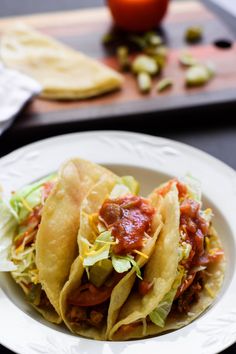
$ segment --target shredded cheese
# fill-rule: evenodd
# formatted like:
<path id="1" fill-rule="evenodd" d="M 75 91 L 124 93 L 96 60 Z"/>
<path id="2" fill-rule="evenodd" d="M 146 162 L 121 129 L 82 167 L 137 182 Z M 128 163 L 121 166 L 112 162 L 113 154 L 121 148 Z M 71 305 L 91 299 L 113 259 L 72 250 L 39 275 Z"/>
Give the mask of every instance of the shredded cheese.
<path id="1" fill-rule="evenodd" d="M 103 247 L 98 250 L 94 250 L 94 249 L 89 251 L 85 253 L 86 256 L 90 256 L 95 254 L 99 254 L 103 252 L 107 247 L 107 245 L 104 245 Z"/>
<path id="2" fill-rule="evenodd" d="M 19 247 L 15 249 L 15 253 L 18 254 L 24 251 L 24 245 L 22 242 L 22 245 L 21 243 Z"/>
<path id="3" fill-rule="evenodd" d="M 186 233 L 182 230 L 180 230 L 180 235 L 183 241 L 184 240 L 186 239 Z"/>
<path id="4" fill-rule="evenodd" d="M 25 208 L 30 212 L 34 211 L 33 210 L 28 203 L 22 196 L 20 199 Z"/>
<path id="5" fill-rule="evenodd" d="M 210 297 L 214 298 L 215 297 L 213 292 L 211 288 L 209 286 L 205 285 L 205 288 L 210 296 Z"/>
<path id="6" fill-rule="evenodd" d="M 118 243 L 115 241 L 108 241 L 100 240 L 96 240 L 97 243 L 102 243 L 110 245 L 115 245 Z"/>
<path id="7" fill-rule="evenodd" d="M 31 272 L 32 276 L 31 274 L 31 279 L 32 281 L 35 285 L 39 283 L 38 270 L 39 269 L 33 269 Z"/>
<path id="8" fill-rule="evenodd" d="M 96 236 L 98 232 L 97 223 L 98 225 L 98 214 L 96 213 L 92 213 L 94 214 L 90 214 L 89 217 L 89 221 L 91 228 L 92 226 L 93 231 L 95 234 Z"/>
<path id="9" fill-rule="evenodd" d="M 210 242 L 209 237 L 205 237 L 206 249 L 209 253 L 210 250 Z"/>
<path id="10" fill-rule="evenodd" d="M 144 253 L 137 250 L 134 250 L 135 253 L 145 258 L 146 259 L 150 258 L 147 256 L 149 255 L 144 254 Z"/>
<path id="11" fill-rule="evenodd" d="M 151 237 L 151 236 L 147 234 L 149 233 L 144 232 L 144 236 L 148 239 L 152 238 Z"/>
<path id="12" fill-rule="evenodd" d="M 143 318 L 142 320 L 143 328 L 142 332 L 143 336 L 145 336 L 147 332 L 147 325 L 146 318 Z"/>
<path id="13" fill-rule="evenodd" d="M 19 283 L 23 290 L 26 295 L 28 295 L 29 291 L 28 287 L 21 281 Z"/>
<path id="14" fill-rule="evenodd" d="M 85 270 L 87 275 L 88 281 L 90 278 L 89 268 L 87 267 L 85 267 Z"/>
<path id="15" fill-rule="evenodd" d="M 81 237 L 81 241 L 88 246 L 91 247 L 93 246 L 87 239 L 82 236 Z"/>
<path id="16" fill-rule="evenodd" d="M 215 255 L 219 249 L 217 248 L 213 248 L 209 250 L 209 255 Z"/>
<path id="17" fill-rule="evenodd" d="M 188 312 L 187 315 L 190 317 L 192 317 L 196 314 L 192 312 Z"/>

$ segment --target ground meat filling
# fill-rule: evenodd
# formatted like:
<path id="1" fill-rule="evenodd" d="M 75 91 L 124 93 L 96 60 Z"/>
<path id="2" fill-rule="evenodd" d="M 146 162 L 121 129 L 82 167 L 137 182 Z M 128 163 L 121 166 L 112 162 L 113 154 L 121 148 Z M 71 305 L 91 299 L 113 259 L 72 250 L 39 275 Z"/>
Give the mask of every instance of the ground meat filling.
<path id="1" fill-rule="evenodd" d="M 195 303 L 199 300 L 199 294 L 203 289 L 205 281 L 204 270 L 196 270 L 200 267 L 205 267 L 211 263 L 217 262 L 223 255 L 223 251 L 220 249 L 209 250 L 206 246 L 206 238 L 210 237 L 209 232 L 210 224 L 201 216 L 200 203 L 186 197 L 180 200 L 180 226 L 181 242 L 189 243 L 191 246 L 191 250 L 187 259 L 183 259 L 180 263 L 185 269 L 186 273 L 178 290 L 175 297 L 177 305 L 176 308 L 177 312 L 181 313 L 185 313 L 189 312 L 191 305 Z"/>
<path id="2" fill-rule="evenodd" d="M 101 328 L 105 322 L 106 320 L 108 309 L 109 303 L 105 302 L 105 303 L 92 307 L 86 307 L 70 306 L 68 313 L 68 319 L 71 323 L 72 324 L 79 326 L 81 328 L 93 327 L 97 328 Z"/>
<path id="3" fill-rule="evenodd" d="M 223 255 L 223 250 L 220 249 L 208 250 L 206 246 L 206 238 L 209 237 L 209 230 L 210 226 L 208 222 L 202 217 L 200 209 L 200 203 L 188 197 L 188 190 L 186 186 L 174 178 L 157 193 L 165 196 L 175 182 L 178 190 L 178 194 L 180 206 L 180 242 L 186 246 L 191 246 L 191 250 L 186 260 L 184 257 L 179 264 L 184 268 L 186 272 L 181 284 L 178 289 L 175 298 L 173 309 L 179 313 L 188 313 L 192 304 L 196 303 L 199 299 L 199 294 L 203 289 L 205 280 L 204 271 L 205 270 L 197 271 L 197 268 L 201 267 L 205 267 L 211 263 L 219 261 Z"/>
<path id="4" fill-rule="evenodd" d="M 202 271 L 196 274 L 192 283 L 188 288 L 188 289 L 181 294 L 174 302 L 172 307 L 172 311 L 174 311 L 182 314 L 182 313 L 186 314 L 190 311 L 193 304 L 198 302 L 200 296 L 200 292 L 201 292 L 204 286 L 205 279 L 204 272 Z"/>

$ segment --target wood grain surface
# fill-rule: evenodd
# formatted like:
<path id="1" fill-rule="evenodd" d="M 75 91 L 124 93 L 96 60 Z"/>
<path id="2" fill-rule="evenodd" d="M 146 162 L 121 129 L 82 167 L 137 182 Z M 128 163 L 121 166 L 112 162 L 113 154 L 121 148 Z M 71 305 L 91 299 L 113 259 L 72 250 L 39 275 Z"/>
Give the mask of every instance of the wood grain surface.
<path id="1" fill-rule="evenodd" d="M 170 76 L 174 81 L 174 88 L 158 95 L 153 87 L 151 94 L 143 95 L 138 92 L 134 76 L 130 74 L 125 74 L 125 81 L 122 90 L 99 97 L 87 100 L 68 102 L 49 101 L 37 99 L 28 106 L 23 117 L 15 124 L 22 128 L 36 128 L 51 125 L 71 123 L 97 119 L 127 117 L 134 118 L 142 114 L 153 113 L 153 119 L 158 118 L 158 113 L 192 108 L 201 106 L 216 105 L 220 103 L 233 103 L 236 99 L 236 43 L 229 49 L 225 50 L 214 47 L 213 42 L 219 39 L 228 39 L 233 40 L 233 36 L 213 13 L 208 10 L 201 4 L 194 1 L 186 3 L 172 3 L 167 16 L 162 27 L 164 36 L 168 46 L 170 48 L 168 62 L 162 76 Z M 70 46 L 91 56 L 96 58 L 114 69 L 119 70 L 116 58 L 106 50 L 102 43 L 102 37 L 111 27 L 111 19 L 107 8 L 95 8 L 84 10 L 0 19 L 0 33 L 12 22 L 19 21 L 27 23 L 47 34 L 54 37 Z M 202 43 L 187 48 L 193 55 L 201 61 L 213 61 L 217 69 L 217 75 L 209 84 L 201 88 L 187 89 L 184 84 L 184 69 L 179 66 L 178 59 L 179 55 L 186 47 L 183 37 L 185 29 L 194 24 L 202 26 L 204 30 L 204 37 Z M 157 76 L 156 81 L 161 78 Z"/>

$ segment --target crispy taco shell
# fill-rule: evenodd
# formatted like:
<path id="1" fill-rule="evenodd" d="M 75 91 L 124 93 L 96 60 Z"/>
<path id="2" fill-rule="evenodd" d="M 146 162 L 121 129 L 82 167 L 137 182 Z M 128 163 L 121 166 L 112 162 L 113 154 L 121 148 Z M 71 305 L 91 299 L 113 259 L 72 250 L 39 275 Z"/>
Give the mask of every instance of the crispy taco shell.
<path id="1" fill-rule="evenodd" d="M 111 172 L 102 167 L 87 161 L 76 158 L 65 163 L 60 169 L 57 183 L 45 204 L 43 211 L 42 219 L 36 239 L 36 263 L 38 270 L 40 283 L 55 311 L 46 312 L 41 309 L 38 309 L 44 316 L 47 319 L 52 322 L 61 322 L 59 302 L 60 293 L 69 275 L 71 265 L 78 254 L 77 237 L 80 224 L 80 211 L 81 203 L 92 186 L 102 177 L 111 174 Z"/>
<path id="2" fill-rule="evenodd" d="M 74 323 L 71 323 L 68 317 L 68 310 L 69 306 L 67 302 L 68 295 L 80 286 L 82 278 L 84 272 L 84 268 L 82 263 L 81 256 L 78 256 L 72 265 L 69 279 L 63 288 L 60 299 L 60 306 L 63 320 L 71 331 L 74 333 L 90 338 L 102 340 L 106 339 L 108 333 L 113 326 L 117 318 L 120 309 L 128 297 L 134 283 L 136 275 L 134 269 L 128 272 L 118 283 L 114 288 L 111 295 L 109 305 L 107 319 L 106 323 L 100 328 L 91 327 L 83 328 Z M 89 242 L 93 242 L 92 231 L 88 221 L 88 215 L 98 212 L 101 206 L 112 190 L 116 183 L 116 178 L 109 176 L 109 177 L 98 182 L 83 201 L 81 208 L 81 225 L 78 236 L 78 243 L 82 256 L 85 252 L 83 243 L 81 241 L 81 237 L 86 238 Z M 151 240 L 141 251 L 150 256 L 153 251 L 161 226 L 159 211 L 157 211 L 153 219 L 152 232 L 153 236 Z M 140 256 L 136 260 L 140 268 L 146 263 L 146 259 Z"/>
<path id="3" fill-rule="evenodd" d="M 191 306 L 191 310 L 186 314 L 177 315 L 171 312 L 168 316 L 164 327 L 162 328 L 152 323 L 147 317 L 158 305 L 171 288 L 177 274 L 178 260 L 179 230 L 179 221 L 180 215 L 178 197 L 178 193 L 175 185 L 173 185 L 169 193 L 162 199 L 161 206 L 161 213 L 164 225 L 157 242 L 155 250 L 145 268 L 144 275 L 145 280 L 154 281 L 153 289 L 146 295 L 142 297 L 136 292 L 131 292 L 130 296 L 121 310 L 117 322 L 110 332 L 109 337 L 110 340 L 124 340 L 144 337 L 158 334 L 185 326 L 196 318 L 202 313 L 211 305 L 220 289 L 223 281 L 225 264 L 223 259 L 207 267 L 207 275 L 203 289 L 199 295 L 199 301 Z M 210 229 L 210 247 L 221 247 L 220 240 L 215 230 L 212 226 Z M 153 193 L 150 198 L 156 198 L 157 193 Z"/>

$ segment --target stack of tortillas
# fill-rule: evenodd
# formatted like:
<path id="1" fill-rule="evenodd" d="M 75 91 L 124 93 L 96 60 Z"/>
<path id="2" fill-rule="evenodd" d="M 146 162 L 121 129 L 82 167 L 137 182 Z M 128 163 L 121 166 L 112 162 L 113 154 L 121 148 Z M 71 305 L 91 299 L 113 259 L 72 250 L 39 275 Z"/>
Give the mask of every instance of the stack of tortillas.
<path id="1" fill-rule="evenodd" d="M 24 24 L 17 23 L 8 28 L 3 34 L 1 41 L 1 56 L 2 60 L 6 66 L 20 71 L 36 79 L 42 86 L 42 91 L 41 96 L 50 99 L 79 99 L 86 98 L 102 94 L 111 91 L 120 87 L 122 82 L 121 75 L 97 61 L 39 32 Z"/>

